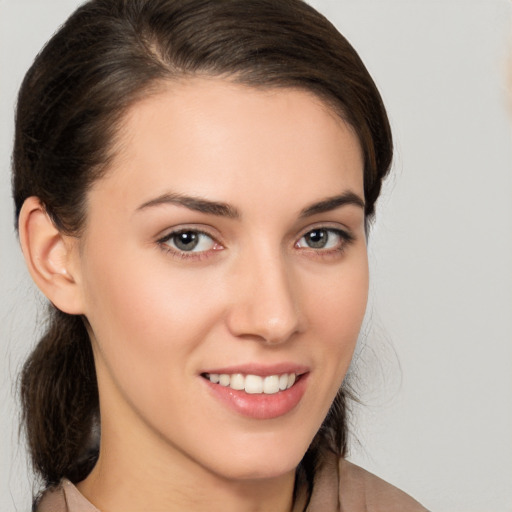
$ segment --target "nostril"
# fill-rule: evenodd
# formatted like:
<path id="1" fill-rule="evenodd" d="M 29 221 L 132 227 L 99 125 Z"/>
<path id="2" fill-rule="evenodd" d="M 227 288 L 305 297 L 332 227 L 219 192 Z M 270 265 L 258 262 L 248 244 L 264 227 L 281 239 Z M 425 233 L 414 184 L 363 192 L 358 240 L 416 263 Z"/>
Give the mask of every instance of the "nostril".
<path id="1" fill-rule="evenodd" d="M 253 338 L 271 344 L 276 344 L 285 342 L 301 329 L 302 317 L 297 303 L 298 296 L 293 289 L 296 285 L 296 280 L 292 278 L 286 262 L 278 254 L 272 253 L 262 257 L 260 252 L 258 261 L 251 260 L 247 265 L 246 272 L 239 274 L 236 284 L 236 298 L 231 305 L 227 316 L 228 328 L 233 335 L 248 339 Z"/>

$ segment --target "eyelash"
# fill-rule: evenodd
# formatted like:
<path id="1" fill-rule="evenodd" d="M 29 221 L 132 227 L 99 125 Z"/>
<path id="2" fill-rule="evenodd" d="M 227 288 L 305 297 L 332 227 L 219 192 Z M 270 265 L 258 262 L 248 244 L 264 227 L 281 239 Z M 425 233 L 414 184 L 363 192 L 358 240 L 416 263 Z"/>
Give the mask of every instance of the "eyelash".
<path id="1" fill-rule="evenodd" d="M 193 228 L 184 228 L 169 233 L 157 240 L 157 243 L 163 251 L 180 260 L 186 260 L 199 261 L 209 258 L 213 252 L 221 251 L 225 248 L 211 235 L 208 232 Z M 306 251 L 314 257 L 324 258 L 338 256 L 344 252 L 348 246 L 355 241 L 355 237 L 347 231 L 331 227 L 320 226 L 307 229 L 295 243 L 293 247 L 301 251 Z M 169 242 L 175 240 L 180 235 L 189 233 L 201 237 L 208 237 L 215 246 L 210 249 L 199 251 L 192 251 L 180 250 L 179 248 L 170 246 Z M 324 249 L 324 248 L 305 247 L 299 246 L 300 241 L 315 232 L 321 232 L 328 233 L 328 236 L 337 235 L 340 240 L 336 247 Z"/>
<path id="2" fill-rule="evenodd" d="M 212 252 L 220 251 L 224 247 L 210 234 L 197 228 L 183 228 L 169 233 L 157 241 L 157 243 L 161 248 L 165 252 L 178 259 L 183 260 L 188 260 L 199 261 L 210 257 Z M 180 235 L 189 233 L 201 237 L 207 237 L 212 240 L 215 247 L 208 250 L 192 252 L 193 251 L 186 251 L 171 247 L 168 242 L 176 239 Z"/>
<path id="3" fill-rule="evenodd" d="M 335 257 L 341 255 L 355 240 L 354 235 L 342 229 L 325 226 L 319 226 L 317 227 L 309 228 L 299 239 L 294 245 L 297 249 L 306 251 L 315 257 L 323 258 L 330 257 Z M 315 232 L 321 232 L 328 233 L 328 236 L 335 235 L 340 238 L 335 247 L 327 248 L 299 247 L 299 242 L 308 235 L 310 235 Z"/>

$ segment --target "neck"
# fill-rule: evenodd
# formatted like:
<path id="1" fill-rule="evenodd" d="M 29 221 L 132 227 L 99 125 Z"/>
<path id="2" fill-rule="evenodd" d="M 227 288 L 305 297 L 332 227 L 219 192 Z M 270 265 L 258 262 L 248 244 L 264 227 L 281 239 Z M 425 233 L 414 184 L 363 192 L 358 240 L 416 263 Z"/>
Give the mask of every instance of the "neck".
<path id="1" fill-rule="evenodd" d="M 261 512 L 270 510 L 277 512 L 290 512 L 293 507 L 293 496 L 295 477 L 294 472 L 272 478 L 248 480 L 231 480 L 215 474 L 204 468 L 197 467 L 191 472 L 189 464 L 166 464 L 165 468 L 160 467 L 159 463 L 145 461 L 138 457 L 133 460 L 127 452 L 122 461 L 110 450 L 108 454 L 101 451 L 99 461 L 89 476 L 77 486 L 84 496 L 103 512 L 138 512 L 142 510 L 150 510 L 156 512 L 176 512 L 186 510 L 192 512 Z"/>

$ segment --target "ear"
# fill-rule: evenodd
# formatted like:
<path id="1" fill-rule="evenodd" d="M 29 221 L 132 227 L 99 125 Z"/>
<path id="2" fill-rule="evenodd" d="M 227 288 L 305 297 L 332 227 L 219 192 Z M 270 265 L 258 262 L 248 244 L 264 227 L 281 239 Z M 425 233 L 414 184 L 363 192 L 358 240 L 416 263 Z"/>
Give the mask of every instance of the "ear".
<path id="1" fill-rule="evenodd" d="M 47 298 L 60 310 L 69 314 L 83 314 L 81 292 L 78 271 L 79 256 L 77 239 L 63 234 L 56 228 L 40 201 L 37 197 L 29 197 L 23 204 L 19 218 L 19 234 L 22 249 L 28 269 L 35 283 Z"/>

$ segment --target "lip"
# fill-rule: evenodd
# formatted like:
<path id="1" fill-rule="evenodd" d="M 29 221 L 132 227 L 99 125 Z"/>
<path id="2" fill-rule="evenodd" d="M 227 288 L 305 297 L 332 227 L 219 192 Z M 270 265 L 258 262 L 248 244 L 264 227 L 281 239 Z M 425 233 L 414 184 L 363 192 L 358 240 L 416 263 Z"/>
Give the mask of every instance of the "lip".
<path id="1" fill-rule="evenodd" d="M 289 373 L 293 373 L 300 375 L 308 373 L 309 369 L 307 366 L 303 365 L 288 363 L 282 363 L 270 365 L 264 365 L 252 363 L 247 364 L 237 365 L 222 367 L 211 368 L 200 371 L 201 373 L 216 374 L 233 374 L 240 373 L 246 375 L 252 374 L 253 375 L 258 375 L 263 377 L 280 374 Z"/>
<path id="2" fill-rule="evenodd" d="M 252 364 L 237 366 L 217 368 L 203 372 L 200 377 L 214 399 L 218 400 L 232 411 L 245 417 L 260 420 L 268 420 L 283 416 L 291 412 L 300 402 L 306 390 L 309 374 L 308 369 L 304 366 L 285 364 L 266 366 Z M 249 394 L 244 391 L 235 390 L 211 382 L 204 377 L 204 373 L 233 374 L 238 373 L 265 376 L 289 373 L 294 373 L 299 376 L 293 386 L 286 390 L 280 391 L 274 394 Z"/>

